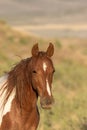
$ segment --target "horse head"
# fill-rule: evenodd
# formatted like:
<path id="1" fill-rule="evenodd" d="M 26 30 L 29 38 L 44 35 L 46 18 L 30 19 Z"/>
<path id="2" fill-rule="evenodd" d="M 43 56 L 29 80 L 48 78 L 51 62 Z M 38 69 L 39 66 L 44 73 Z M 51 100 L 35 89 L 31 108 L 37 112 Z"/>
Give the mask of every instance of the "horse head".
<path id="1" fill-rule="evenodd" d="M 31 68 L 31 77 L 33 89 L 35 90 L 40 97 L 40 101 L 42 108 L 51 108 L 51 106 L 54 101 L 52 93 L 52 83 L 54 71 L 55 71 L 52 60 L 51 59 L 52 55 L 53 56 L 54 51 L 54 47 L 52 43 L 50 43 L 48 48 L 47 48 L 46 52 L 40 51 L 39 52 L 38 44 L 35 44 L 32 49 L 32 53 Z"/>

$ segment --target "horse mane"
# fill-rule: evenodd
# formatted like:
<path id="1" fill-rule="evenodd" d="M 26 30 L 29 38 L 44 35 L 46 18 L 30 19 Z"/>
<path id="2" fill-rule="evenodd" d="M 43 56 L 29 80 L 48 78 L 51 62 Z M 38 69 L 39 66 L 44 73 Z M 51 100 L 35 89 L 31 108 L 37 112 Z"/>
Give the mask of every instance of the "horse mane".
<path id="1" fill-rule="evenodd" d="M 26 58 L 28 59 L 24 59 L 22 60 L 16 65 L 7 73 L 8 75 L 7 81 L 3 86 L 4 90 L 3 88 L 3 92 L 6 91 L 5 97 L 3 105 L 4 107 L 11 94 L 15 89 L 16 93 L 16 99 L 20 106 L 21 108 L 22 106 L 22 99 L 25 99 L 26 102 L 26 94 L 24 94 L 25 90 L 26 92 L 28 88 L 29 89 L 30 82 L 29 78 L 30 80 L 30 75 L 29 70 L 30 72 L 29 67 L 29 65 L 31 58 Z M 26 90 L 25 87 L 25 86 L 27 86 Z"/>
<path id="2" fill-rule="evenodd" d="M 31 67 L 33 64 L 34 64 L 32 61 L 32 65 L 31 64 L 32 56 L 31 58 L 23 59 L 17 64 L 7 73 L 8 75 L 7 82 L 3 85 L 2 90 L 3 88 L 3 92 L 6 91 L 5 97 L 3 105 L 4 107 L 5 105 L 13 91 L 15 91 L 16 94 L 15 97 L 21 108 L 23 105 L 23 101 L 27 102 L 26 101 L 26 97 L 27 98 L 25 93 L 29 92 L 31 92 L 27 90 L 31 89 L 30 86 L 31 84 L 32 86 L 31 78 L 31 74 L 30 76 L 31 71 Z M 42 58 L 42 60 L 45 56 L 46 58 L 46 53 L 41 51 L 41 52 L 38 53 L 38 57 Z M 36 94 L 37 96 L 37 91 Z M 26 90 L 25 88 L 26 86 Z"/>

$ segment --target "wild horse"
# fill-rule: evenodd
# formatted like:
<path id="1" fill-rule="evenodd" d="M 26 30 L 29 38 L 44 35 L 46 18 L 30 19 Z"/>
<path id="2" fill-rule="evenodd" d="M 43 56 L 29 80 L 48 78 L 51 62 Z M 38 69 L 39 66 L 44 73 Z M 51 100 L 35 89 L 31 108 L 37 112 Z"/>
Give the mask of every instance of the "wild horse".
<path id="1" fill-rule="evenodd" d="M 25 59 L 22 60 L 15 66 L 6 74 L 2 77 L 0 79 L 0 130 L 36 130 L 39 122 L 39 114 L 37 106 L 38 95 L 40 98 L 40 103 L 43 109 L 44 108 L 51 108 L 51 106 L 54 100 L 53 101 L 52 90 L 52 82 L 54 70 L 54 67 L 51 58 L 54 52 L 54 47 L 52 43 L 50 43 L 48 48 L 46 52 L 42 51 L 39 51 L 38 44 L 35 44 L 32 49 L 32 57 Z"/>

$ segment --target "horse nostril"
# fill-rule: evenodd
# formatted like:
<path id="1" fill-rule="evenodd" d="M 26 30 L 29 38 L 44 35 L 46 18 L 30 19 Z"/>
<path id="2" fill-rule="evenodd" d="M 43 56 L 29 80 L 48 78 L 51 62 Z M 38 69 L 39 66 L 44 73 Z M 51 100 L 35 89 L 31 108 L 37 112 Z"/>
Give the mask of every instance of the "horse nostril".
<path id="1" fill-rule="evenodd" d="M 52 101 L 50 99 L 46 99 L 46 104 L 48 105 L 52 104 Z"/>

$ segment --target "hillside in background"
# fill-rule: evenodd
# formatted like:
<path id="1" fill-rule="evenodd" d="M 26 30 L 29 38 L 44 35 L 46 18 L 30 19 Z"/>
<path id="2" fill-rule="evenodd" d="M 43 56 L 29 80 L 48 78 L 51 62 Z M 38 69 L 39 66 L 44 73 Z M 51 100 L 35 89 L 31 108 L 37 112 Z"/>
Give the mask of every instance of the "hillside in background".
<path id="1" fill-rule="evenodd" d="M 26 32 L 29 33 L 31 32 L 32 33 L 35 35 L 42 37 L 51 38 L 51 37 L 55 38 L 60 37 L 81 37 L 86 38 L 87 36 L 87 0 L 0 0 L 0 20 L 4 20 L 5 21 L 10 25 L 16 28 L 17 29 L 21 28 L 21 30 Z"/>
<path id="2" fill-rule="evenodd" d="M 25 33 L 14 31 L 10 26 L 3 22 L 0 22 L 0 75 L 1 75 L 5 74 L 3 73 L 9 71 L 12 67 L 22 59 L 26 58 L 31 56 L 31 49 L 33 45 L 34 44 L 38 42 L 41 50 L 45 50 L 47 47 L 49 42 L 53 42 L 55 47 L 55 53 L 53 57 L 53 60 L 56 72 L 55 71 L 53 86 L 53 94 L 55 99 L 55 103 L 52 108 L 51 110 L 43 110 L 39 105 L 39 109 L 41 118 L 38 130 L 87 130 L 87 39 L 75 38 L 62 38 L 54 40 L 49 40 L 38 38 L 33 36 L 27 35 Z"/>
<path id="3" fill-rule="evenodd" d="M 63 23 L 87 23 L 87 0 L 0 0 L 0 17 L 1 19 L 5 19 L 8 23 L 13 24 L 47 24 L 47 23 L 51 24 L 56 23 L 54 24 Z"/>

